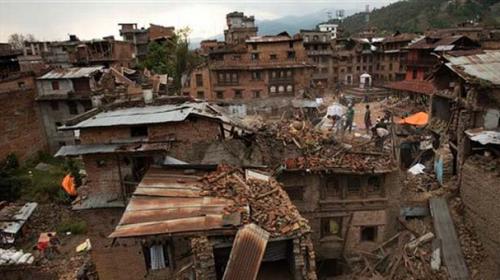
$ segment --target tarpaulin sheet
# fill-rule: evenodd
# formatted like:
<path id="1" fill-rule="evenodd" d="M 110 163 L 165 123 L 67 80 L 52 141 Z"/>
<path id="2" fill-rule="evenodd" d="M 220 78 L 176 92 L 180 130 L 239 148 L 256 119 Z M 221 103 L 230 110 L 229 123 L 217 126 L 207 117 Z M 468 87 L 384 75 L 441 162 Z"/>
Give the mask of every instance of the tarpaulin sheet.
<path id="1" fill-rule="evenodd" d="M 61 184 L 64 190 L 71 196 L 75 196 L 77 195 L 76 186 L 75 188 L 74 178 L 70 175 L 69 174 L 65 176 Z"/>
<path id="2" fill-rule="evenodd" d="M 418 125 L 426 125 L 428 122 L 428 118 L 429 120 L 428 114 L 424 112 L 419 112 L 417 113 L 412 115 L 399 121 L 399 124 L 403 124 Z"/>

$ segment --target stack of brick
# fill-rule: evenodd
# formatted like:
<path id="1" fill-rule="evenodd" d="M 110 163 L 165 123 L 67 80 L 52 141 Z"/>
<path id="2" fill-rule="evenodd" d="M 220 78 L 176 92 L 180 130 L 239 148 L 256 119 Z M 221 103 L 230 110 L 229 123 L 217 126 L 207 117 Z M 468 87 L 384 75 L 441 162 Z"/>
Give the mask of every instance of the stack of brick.
<path id="1" fill-rule="evenodd" d="M 260 129 L 257 139 L 257 143 L 272 155 L 273 162 L 265 162 L 269 165 L 284 164 L 287 169 L 297 169 L 322 170 L 336 168 L 344 168 L 360 172 L 369 172 L 375 170 L 387 170 L 396 165 L 392 152 L 385 147 L 381 152 L 376 146 L 374 141 L 360 137 L 354 137 L 349 139 L 349 143 L 342 143 L 333 137 L 330 132 L 325 132 L 316 128 L 308 121 L 290 121 L 283 120 L 276 123 L 266 125 Z M 385 142 L 389 145 L 393 143 L 390 140 Z"/>
<path id="2" fill-rule="evenodd" d="M 267 181 L 252 179 L 245 179 L 244 174 L 240 169 L 231 169 L 226 166 L 221 166 L 218 171 L 209 174 L 202 179 L 202 195 L 209 196 L 223 197 L 234 200 L 235 204 L 225 209 L 227 214 L 238 212 L 241 213 L 242 223 L 255 223 L 270 233 L 272 237 L 299 235 L 310 231 L 308 221 L 301 216 L 298 210 L 291 201 L 281 185 L 272 177 Z M 247 209 L 248 205 L 251 209 L 249 217 Z"/>
<path id="3" fill-rule="evenodd" d="M 193 256 L 194 264 L 194 268 L 196 279 L 201 280 L 209 280 L 216 279 L 215 265 L 215 261 L 213 251 L 213 247 L 212 245 L 206 236 L 199 236 L 191 239 L 191 245 Z"/>

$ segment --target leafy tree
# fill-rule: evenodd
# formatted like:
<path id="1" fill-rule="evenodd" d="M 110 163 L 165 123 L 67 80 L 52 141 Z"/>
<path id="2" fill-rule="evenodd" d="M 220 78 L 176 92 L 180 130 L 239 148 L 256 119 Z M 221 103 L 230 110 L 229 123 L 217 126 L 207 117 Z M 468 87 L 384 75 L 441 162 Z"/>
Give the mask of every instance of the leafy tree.
<path id="1" fill-rule="evenodd" d="M 167 74 L 173 78 L 175 89 L 181 89 L 181 78 L 183 74 L 188 72 L 201 62 L 201 58 L 189 49 L 189 39 L 190 29 L 187 27 L 179 30 L 175 33 L 173 37 L 163 43 L 153 42 L 149 44 L 147 56 L 141 64 L 142 68 L 147 68 L 158 74 Z"/>
<path id="2" fill-rule="evenodd" d="M 36 40 L 33 34 L 27 34 L 15 33 L 8 36 L 8 42 L 12 47 L 14 49 L 20 49 L 24 48 L 24 43 L 27 42 L 31 42 L 36 41 Z"/>

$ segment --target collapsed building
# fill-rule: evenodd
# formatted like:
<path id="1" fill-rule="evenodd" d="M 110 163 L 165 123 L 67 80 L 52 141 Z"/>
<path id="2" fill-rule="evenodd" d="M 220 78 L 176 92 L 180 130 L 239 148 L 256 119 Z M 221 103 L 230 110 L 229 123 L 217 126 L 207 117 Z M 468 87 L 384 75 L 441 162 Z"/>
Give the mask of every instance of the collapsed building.
<path id="1" fill-rule="evenodd" d="M 303 216 L 308 219 L 312 230 L 312 238 L 316 251 L 320 274 L 332 276 L 341 274 L 345 264 L 344 259 L 349 259 L 352 254 L 359 251 L 369 251 L 376 247 L 393 235 L 397 228 L 397 220 L 400 211 L 399 198 L 400 189 L 397 150 L 392 134 L 381 149 L 376 147 L 370 138 L 358 137 L 352 139 L 334 140 L 341 139 L 339 135 L 333 137 L 312 127 L 306 122 L 285 123 L 268 128 L 268 132 L 257 138 L 259 145 L 264 146 L 264 154 L 275 158 L 267 158 L 271 166 L 278 166 L 277 178 L 283 184 L 286 191 Z"/>
<path id="2" fill-rule="evenodd" d="M 430 128 L 436 135 L 440 141 L 440 150 L 449 149 L 454 154 L 453 168 L 459 176 L 459 185 L 461 197 L 465 206 L 465 218 L 473 224 L 489 255 L 498 262 L 499 242 L 497 233 L 500 223 L 496 214 L 498 193 L 496 189 L 498 185 L 499 155 L 500 111 L 499 90 L 500 82 L 497 77 L 496 72 L 500 64 L 500 52 L 496 50 L 485 50 L 472 54 L 460 56 L 444 55 L 445 62 L 441 66 L 433 75 L 433 81 L 437 89 L 432 98 Z M 437 176 L 442 169 L 442 162 L 438 162 Z"/>
<path id="3" fill-rule="evenodd" d="M 277 274 L 288 279 L 316 279 L 315 264 L 315 255 L 310 237 L 310 229 L 277 181 L 264 174 L 250 170 L 242 170 L 223 166 L 212 172 L 207 171 L 208 166 L 200 166 L 204 171 L 188 164 L 176 165 L 173 170 L 152 168 L 148 171 L 134 193 L 118 225 L 110 236 L 112 238 L 135 238 L 141 241 L 148 273 L 146 277 L 168 277 L 172 279 L 256 279 L 257 275 L 264 280 Z"/>
<path id="4" fill-rule="evenodd" d="M 142 61 L 146 56 L 148 51 L 148 47 L 149 43 L 154 42 L 163 42 L 171 39 L 175 34 L 175 29 L 172 25 L 167 27 L 159 25 L 152 24 L 147 28 L 138 28 L 137 23 L 119 23 L 120 29 L 119 31 L 124 41 L 133 44 L 135 56 L 135 61 L 138 62 Z"/>

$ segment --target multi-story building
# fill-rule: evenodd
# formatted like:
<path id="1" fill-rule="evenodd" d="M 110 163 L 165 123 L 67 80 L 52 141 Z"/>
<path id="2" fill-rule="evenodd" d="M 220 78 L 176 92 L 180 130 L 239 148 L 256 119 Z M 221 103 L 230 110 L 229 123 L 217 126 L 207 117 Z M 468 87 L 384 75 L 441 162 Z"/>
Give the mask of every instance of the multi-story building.
<path id="1" fill-rule="evenodd" d="M 436 89 L 433 83 L 428 80 L 430 74 L 433 73 L 434 69 L 439 63 L 439 59 L 438 54 L 443 55 L 449 53 L 456 53 L 458 54 L 469 51 L 476 52 L 479 47 L 478 43 L 462 35 L 455 35 L 442 38 L 430 37 L 423 36 L 414 40 L 406 49 L 408 53 L 405 59 L 400 59 L 400 65 L 403 66 L 400 70 L 406 70 L 403 79 L 385 84 L 384 87 L 390 89 L 396 95 L 402 99 L 407 98 L 408 100 L 404 106 L 397 106 L 401 108 L 394 108 L 394 113 L 398 114 L 412 113 L 414 108 L 426 108 L 428 111 L 430 98 L 433 93 Z"/>
<path id="2" fill-rule="evenodd" d="M 257 36 L 258 29 L 255 24 L 255 20 L 254 16 L 246 16 L 241 12 L 233 12 L 226 15 L 227 27 L 229 28 L 224 31 L 225 42 L 230 45 L 235 44 L 244 44 L 246 40 L 252 37 Z"/>
<path id="3" fill-rule="evenodd" d="M 316 66 L 311 79 L 313 86 L 320 88 L 328 88 L 333 86 L 334 84 L 332 72 L 333 68 L 333 53 L 331 44 L 332 42 L 332 36 L 330 31 L 321 31 L 316 29 L 314 30 L 300 30 L 300 34 L 302 38 L 304 47 L 306 51 L 310 63 Z"/>
<path id="4" fill-rule="evenodd" d="M 36 99 L 40 108 L 49 146 L 49 150 L 54 153 L 62 146 L 74 144 L 74 133 L 71 131 L 63 131 L 59 130 L 65 121 L 91 109 L 92 107 L 91 94 L 96 88 L 97 81 L 103 66 L 89 67 L 69 68 L 55 69 L 38 78 L 37 79 L 37 95 Z"/>
<path id="5" fill-rule="evenodd" d="M 317 29 L 322 32 L 329 32 L 331 35 L 331 40 L 336 39 L 339 37 L 341 30 L 340 25 L 341 21 L 338 19 L 331 19 L 326 22 L 325 22 L 318 24 Z"/>
<path id="6" fill-rule="evenodd" d="M 393 34 L 395 35 L 384 37 L 338 39 L 333 42 L 333 79 L 334 83 L 341 83 L 348 86 L 358 85 L 363 82 L 360 76 L 368 74 L 373 85 L 382 85 L 390 81 L 400 80 L 404 78 L 405 69 L 404 64 L 407 52 L 404 48 L 411 42 L 415 35 L 409 34 Z"/>
<path id="7" fill-rule="evenodd" d="M 120 34 L 124 41 L 132 43 L 134 46 L 134 52 L 138 61 L 142 61 L 147 54 L 148 48 L 149 43 L 156 41 L 163 41 L 172 38 L 175 32 L 175 28 L 171 26 L 166 27 L 160 25 L 150 24 L 150 28 L 138 28 L 137 23 L 120 23 Z"/>
<path id="8" fill-rule="evenodd" d="M 102 39 L 88 40 L 83 41 L 74 35 L 70 35 L 69 41 L 53 42 L 25 42 L 25 46 L 23 50 L 23 54 L 20 58 L 21 67 L 27 70 L 31 70 L 38 72 L 44 69 L 48 66 L 67 68 L 73 66 L 81 66 L 104 65 L 110 67 L 130 67 L 134 66 L 134 59 L 135 55 L 132 44 L 128 42 L 116 40 L 111 36 Z"/>
<path id="9" fill-rule="evenodd" d="M 184 86 L 183 93 L 197 98 L 211 100 L 244 100 L 283 96 L 293 96 L 307 89 L 310 83 L 310 73 L 313 68 L 308 62 L 305 50 L 300 36 L 291 36 L 286 33 L 282 33 L 275 36 L 258 36 L 252 37 L 239 44 L 222 44 L 214 45 L 214 49 L 208 51 L 207 62 L 191 72 Z M 226 42 L 236 43 L 233 38 L 226 38 Z M 236 33 L 229 32 L 226 36 L 235 36 Z"/>

